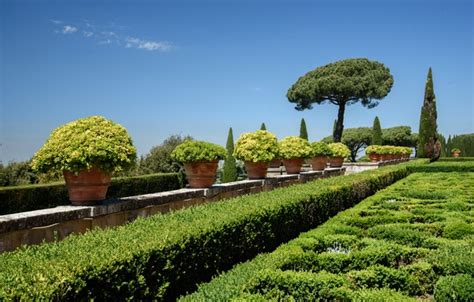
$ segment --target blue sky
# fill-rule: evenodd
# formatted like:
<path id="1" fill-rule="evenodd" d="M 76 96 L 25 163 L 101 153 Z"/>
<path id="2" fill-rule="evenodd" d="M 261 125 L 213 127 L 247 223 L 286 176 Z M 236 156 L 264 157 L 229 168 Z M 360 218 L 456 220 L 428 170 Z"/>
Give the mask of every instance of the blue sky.
<path id="1" fill-rule="evenodd" d="M 1 28 L 0 127 L 0 158 L 2 162 L 29 159 L 44 142 L 55 127 L 72 120 L 92 115 L 103 115 L 125 126 L 129 130 L 140 155 L 172 134 L 188 134 L 197 139 L 225 144 L 228 127 L 233 127 L 235 138 L 241 133 L 256 130 L 262 122 L 280 138 L 289 135 L 298 135 L 300 119 L 305 117 L 311 141 L 330 135 L 337 110 L 335 105 L 315 105 L 313 109 L 299 112 L 286 99 L 286 91 L 301 75 L 319 66 L 345 58 L 364 57 L 382 62 L 391 69 L 395 82 L 391 92 L 375 109 L 368 109 L 359 104 L 346 108 L 345 127 L 371 126 L 374 117 L 378 114 L 383 127 L 410 125 L 416 133 L 428 67 L 433 67 L 435 91 L 437 98 L 439 131 L 445 135 L 474 132 L 473 83 L 473 6 L 471 1 L 356 1 L 248 1 L 116 1 L 66 1 L 4 1 L 0 5 Z"/>

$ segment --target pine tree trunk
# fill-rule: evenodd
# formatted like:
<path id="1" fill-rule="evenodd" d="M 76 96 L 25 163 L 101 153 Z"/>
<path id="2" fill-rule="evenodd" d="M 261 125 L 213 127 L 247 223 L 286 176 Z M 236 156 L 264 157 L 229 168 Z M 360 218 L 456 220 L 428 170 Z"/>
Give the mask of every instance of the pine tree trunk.
<path id="1" fill-rule="evenodd" d="M 343 123 L 345 108 L 346 103 L 345 101 L 339 103 L 338 116 L 336 124 L 336 128 L 334 132 L 333 138 L 334 142 L 341 142 L 343 130 Z"/>

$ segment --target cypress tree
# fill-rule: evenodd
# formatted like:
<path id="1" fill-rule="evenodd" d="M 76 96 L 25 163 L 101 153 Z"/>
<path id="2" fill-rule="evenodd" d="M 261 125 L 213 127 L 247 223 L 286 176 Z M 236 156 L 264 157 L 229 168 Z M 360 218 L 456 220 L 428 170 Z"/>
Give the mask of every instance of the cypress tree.
<path id="1" fill-rule="evenodd" d="M 304 118 L 301 119 L 300 130 L 300 138 L 307 140 L 308 140 L 308 135 L 306 125 Z"/>
<path id="2" fill-rule="evenodd" d="M 382 145 L 382 131 L 380 121 L 378 117 L 379 116 L 376 116 L 373 123 L 372 133 L 372 137 L 371 144 L 374 145 Z"/>
<path id="3" fill-rule="evenodd" d="M 261 130 L 267 130 L 266 127 L 265 123 L 262 123 L 260 129 Z"/>
<path id="4" fill-rule="evenodd" d="M 436 157 L 435 146 L 438 141 L 437 138 L 437 119 L 436 100 L 433 86 L 432 71 L 430 66 L 428 73 L 425 89 L 425 93 L 424 100 L 421 112 L 419 129 L 419 133 L 417 149 L 417 156 L 421 158 L 432 158 Z"/>
<path id="5" fill-rule="evenodd" d="M 336 131 L 337 123 L 337 119 L 335 119 L 333 125 L 333 136 L 332 134 L 333 138 L 333 142 L 334 140 L 335 133 Z"/>
<path id="6" fill-rule="evenodd" d="M 222 175 L 221 180 L 222 183 L 231 182 L 237 180 L 238 174 L 236 165 L 236 161 L 233 155 L 234 150 L 234 146 L 233 133 L 232 128 L 229 128 L 228 136 L 226 146 L 227 152 L 227 156 L 224 163 Z"/>

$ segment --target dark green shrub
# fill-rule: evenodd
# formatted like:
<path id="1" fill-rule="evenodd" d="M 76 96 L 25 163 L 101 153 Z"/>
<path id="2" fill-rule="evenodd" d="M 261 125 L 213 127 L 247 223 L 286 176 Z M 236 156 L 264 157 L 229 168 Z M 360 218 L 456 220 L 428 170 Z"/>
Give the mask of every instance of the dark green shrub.
<path id="1" fill-rule="evenodd" d="M 471 275 L 463 274 L 453 276 L 448 276 L 440 278 L 435 287 L 434 296 L 436 301 L 451 302 L 449 301 L 464 302 L 470 302 L 474 301 L 474 277 Z"/>
<path id="2" fill-rule="evenodd" d="M 460 221 L 452 221 L 454 222 L 450 222 L 446 223 L 443 232 L 443 237 L 451 239 L 462 239 L 468 236 L 470 236 L 474 234 L 474 226 L 470 224 Z"/>
<path id="3" fill-rule="evenodd" d="M 401 266 L 401 270 L 405 271 L 414 277 L 417 281 L 422 293 L 433 293 L 434 285 L 438 277 L 434 271 L 432 265 L 426 262 L 422 261 L 418 262 L 402 267 Z"/>
<path id="4" fill-rule="evenodd" d="M 374 266 L 364 270 L 352 271 L 348 273 L 348 277 L 354 285 L 360 288 L 388 288 L 400 291 L 410 295 L 417 295 L 420 291 L 419 285 L 417 281 L 413 276 L 406 272 L 401 270 L 379 266 Z"/>
<path id="5" fill-rule="evenodd" d="M 418 301 L 418 300 L 405 295 L 397 291 L 389 289 L 384 288 L 382 289 L 364 289 L 355 291 L 352 297 L 352 302 L 369 302 L 367 301 L 374 302 L 414 302 Z"/>
<path id="6" fill-rule="evenodd" d="M 284 300 L 289 299 L 294 299 L 298 301 L 351 301 L 350 297 L 351 293 L 348 281 L 343 277 L 334 274 L 324 273 L 312 274 L 314 273 L 274 270 L 264 270 L 259 272 L 255 278 L 248 284 L 246 290 L 252 293 L 258 293 L 263 295 L 268 299 Z"/>
<path id="7" fill-rule="evenodd" d="M 66 186 L 60 182 L 55 184 L 18 186 L 0 188 L 0 215 L 19 212 L 48 208 L 70 204 Z M 137 195 L 178 189 L 184 186 L 183 180 L 178 173 L 171 173 L 167 174 L 155 174 L 133 177 L 113 178 L 107 194 L 108 198 L 113 198 Z"/>

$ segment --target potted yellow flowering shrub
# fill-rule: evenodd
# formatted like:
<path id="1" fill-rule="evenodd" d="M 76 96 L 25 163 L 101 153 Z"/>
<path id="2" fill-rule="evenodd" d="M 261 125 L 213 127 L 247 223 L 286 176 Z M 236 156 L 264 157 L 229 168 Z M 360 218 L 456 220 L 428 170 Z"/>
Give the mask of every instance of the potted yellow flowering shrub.
<path id="1" fill-rule="evenodd" d="M 461 152 L 462 151 L 458 148 L 453 148 L 451 151 L 453 157 L 458 158 L 460 156 Z"/>
<path id="2" fill-rule="evenodd" d="M 279 154 L 283 161 L 285 168 L 287 174 L 296 174 L 300 173 L 301 169 L 304 159 L 309 157 L 312 153 L 312 149 L 308 141 L 297 136 L 288 136 L 279 142 Z"/>
<path id="3" fill-rule="evenodd" d="M 330 167 L 341 167 L 343 163 L 344 159 L 350 155 L 350 151 L 348 147 L 345 145 L 341 143 L 331 143 L 328 145 L 331 150 L 332 154 L 329 160 L 330 164 Z"/>
<path id="4" fill-rule="evenodd" d="M 205 188 L 209 187 L 214 183 L 219 160 L 224 159 L 227 154 L 226 149 L 221 146 L 212 143 L 201 141 L 196 141 L 188 140 L 177 146 L 171 154 L 172 159 L 184 164 L 185 173 L 190 187 L 193 188 Z"/>
<path id="5" fill-rule="evenodd" d="M 365 150 L 366 155 L 367 155 L 371 161 L 372 162 L 376 162 L 380 161 L 380 147 L 382 146 L 376 145 L 371 145 L 365 148 Z"/>
<path id="6" fill-rule="evenodd" d="M 259 130 L 252 133 L 243 133 L 237 141 L 234 152 L 234 156 L 238 159 L 244 161 L 246 169 L 249 179 L 261 179 L 266 177 L 268 167 L 270 162 L 275 159 L 278 153 L 278 144 L 276 136 L 265 130 Z"/>
<path id="7" fill-rule="evenodd" d="M 136 155 L 136 150 L 126 129 L 122 126 L 101 116 L 92 116 L 68 123 L 54 130 L 46 142 L 34 156 L 32 160 L 32 168 L 38 172 L 63 171 L 70 199 L 73 205 L 90 205 L 106 198 L 107 189 L 110 183 L 112 173 L 121 171 L 130 168 L 135 163 Z"/>
<path id="8" fill-rule="evenodd" d="M 318 171 L 323 170 L 326 168 L 329 158 L 332 154 L 331 150 L 327 144 L 323 142 L 315 142 L 311 144 L 312 152 L 311 164 L 314 171 Z"/>

